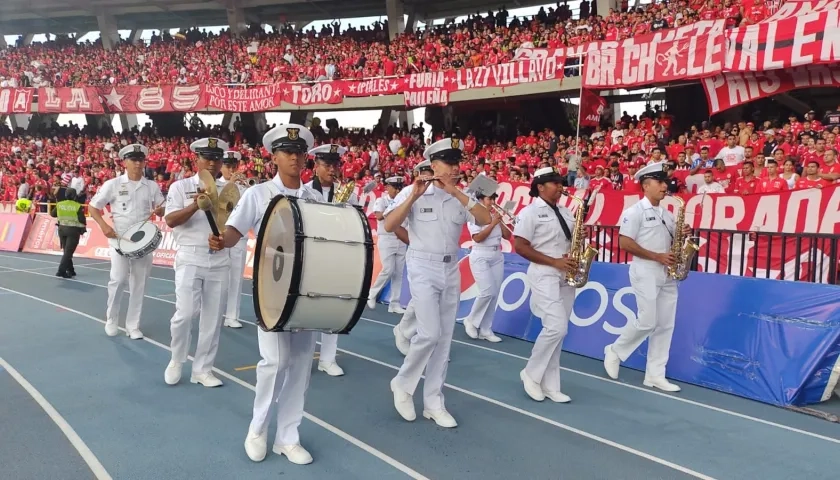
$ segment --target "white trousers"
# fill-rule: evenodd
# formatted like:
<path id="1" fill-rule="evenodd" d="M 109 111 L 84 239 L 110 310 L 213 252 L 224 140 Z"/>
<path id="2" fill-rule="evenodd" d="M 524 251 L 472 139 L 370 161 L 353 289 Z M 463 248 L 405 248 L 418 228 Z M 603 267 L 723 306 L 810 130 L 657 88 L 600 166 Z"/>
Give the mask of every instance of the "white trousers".
<path id="1" fill-rule="evenodd" d="M 412 296 L 399 323 L 397 325 L 398 331 L 401 332 L 404 337 L 409 340 L 417 333 L 417 322 L 414 297 Z"/>
<path id="2" fill-rule="evenodd" d="M 194 309 L 199 305 L 199 330 L 192 371 L 195 376 L 211 372 L 218 348 L 219 339 L 229 280 L 230 258 L 227 252 L 209 254 L 206 249 L 198 251 L 192 247 L 181 247 L 176 254 L 175 263 L 175 278 L 176 310 L 171 320 L 171 347 L 173 360 L 182 363 L 186 362 L 191 341 L 191 324 L 195 314 Z"/>
<path id="3" fill-rule="evenodd" d="M 417 330 L 411 341 L 408 353 L 395 379 L 398 387 L 409 394 L 413 394 L 425 369 L 424 396 L 424 409 L 437 410 L 445 408 L 442 390 L 447 371 L 450 347 L 455 325 L 460 294 L 460 272 L 456 261 L 444 263 L 413 256 L 410 252 L 407 256 L 411 294 L 415 304 Z"/>
<path id="4" fill-rule="evenodd" d="M 531 292 L 531 310 L 542 320 L 542 328 L 533 346 L 531 355 L 525 369 L 526 373 L 531 380 L 540 384 L 544 391 L 555 392 L 560 392 L 560 358 L 563 340 L 567 334 L 569 319 L 572 313 L 576 289 L 565 284 L 564 276 L 536 271 L 529 269 L 527 276 Z"/>
<path id="5" fill-rule="evenodd" d="M 126 285 L 129 289 L 129 299 L 125 325 L 126 330 L 131 331 L 139 328 L 141 317 L 142 306 L 147 281 L 152 269 L 153 259 L 153 253 L 138 259 L 129 259 L 118 254 L 114 248 L 110 248 L 111 267 L 108 285 L 108 299 L 106 311 L 106 322 L 118 325 L 122 299 Z"/>
<path id="6" fill-rule="evenodd" d="M 227 303 L 226 312 L 223 318 L 228 319 L 239 320 L 241 301 L 241 288 L 247 255 L 247 248 L 236 246 L 229 250 L 230 254 L 230 275 L 227 296 Z"/>
<path id="7" fill-rule="evenodd" d="M 649 337 L 647 356 L 646 378 L 666 378 L 666 368 L 674 328 L 678 296 L 678 283 L 667 276 L 664 267 L 632 263 L 629 270 L 630 283 L 636 297 L 638 315 L 634 322 L 628 323 L 612 347 L 613 350 L 623 362 Z"/>
<path id="8" fill-rule="evenodd" d="M 492 324 L 504 274 L 504 258 L 501 252 L 494 252 L 472 251 L 469 256 L 469 260 L 471 271 L 479 289 L 479 293 L 473 304 L 469 314 L 463 321 L 478 329 L 481 334 L 488 335 L 492 334 Z"/>
<path id="9" fill-rule="evenodd" d="M 321 341 L 319 357 L 319 361 L 327 364 L 331 363 L 335 363 L 336 360 L 338 337 L 340 335 L 334 334 L 321 333 Z"/>
<path id="10" fill-rule="evenodd" d="M 303 417 L 305 398 L 311 375 L 312 359 L 314 355 L 316 336 L 315 332 L 301 332 L 297 333 L 283 332 L 266 332 L 258 328 L 258 340 L 261 359 L 257 366 L 256 373 L 257 377 L 252 421 L 249 428 L 251 433 L 260 434 L 266 431 L 270 422 L 269 418 L 272 408 L 276 408 L 277 422 L 275 445 L 294 445 L 300 442 L 298 429 Z"/>
<path id="11" fill-rule="evenodd" d="M 390 279 L 390 298 L 389 302 L 399 306 L 405 264 L 406 252 L 406 245 L 395 236 L 387 235 L 378 237 L 377 244 L 382 268 L 373 285 L 370 290 L 369 298 L 376 299 L 381 291 Z"/>

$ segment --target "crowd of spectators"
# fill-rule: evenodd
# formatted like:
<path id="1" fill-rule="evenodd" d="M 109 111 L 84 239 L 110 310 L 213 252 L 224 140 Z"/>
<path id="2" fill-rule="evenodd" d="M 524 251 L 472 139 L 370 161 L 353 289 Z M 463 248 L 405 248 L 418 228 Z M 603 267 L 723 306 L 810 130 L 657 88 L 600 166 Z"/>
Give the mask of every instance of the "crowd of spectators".
<path id="1" fill-rule="evenodd" d="M 583 1 L 576 17 L 566 3 L 540 10 L 533 18 L 512 17 L 505 9 L 483 15 L 475 14 L 460 23 L 408 31 L 389 41 L 387 21 L 367 27 L 342 29 L 340 22 L 325 26 L 320 30 L 297 31 L 288 25 L 272 33 L 252 26 L 244 36 L 233 38 L 227 30 L 215 35 L 201 29 L 188 29 L 174 36 L 166 32 L 154 35 L 149 43 L 132 44 L 123 39 L 112 51 L 105 50 L 100 41 L 79 43 L 71 36 L 51 36 L 49 42 L 0 49 L 0 87 L 169 84 L 252 83 L 354 79 L 500 64 L 511 60 L 518 47 L 555 47 L 580 45 L 599 40 L 616 40 L 692 23 L 698 20 L 725 19 L 730 26 L 757 22 L 767 17 L 777 1 L 757 0 L 671 0 L 629 9 L 625 1 L 620 11 L 610 11 L 598 16 L 593 1 Z"/>
<path id="2" fill-rule="evenodd" d="M 730 193 L 743 195 L 769 193 L 798 188 L 821 188 L 840 181 L 840 164 L 837 160 L 837 150 L 840 146 L 840 107 L 818 119 L 813 111 L 802 118 L 792 115 L 787 119 L 769 120 L 758 126 L 747 122 L 719 125 L 700 124 L 682 132 L 672 132 L 672 120 L 667 112 L 651 109 L 638 118 L 625 115 L 613 128 L 599 129 L 577 141 L 574 136 L 559 135 L 549 129 L 520 131 L 514 138 L 500 138 L 469 131 L 456 133 L 464 139 L 463 186 L 481 172 L 500 182 L 528 182 L 534 171 L 543 166 L 554 166 L 566 177 L 568 186 L 591 191 L 617 190 L 639 192 L 633 173 L 645 163 L 668 160 L 671 174 L 670 188 L 673 193 Z M 267 152 L 260 144 L 250 145 L 240 131 L 192 124 L 188 136 L 161 137 L 151 125 L 120 134 L 96 132 L 87 127 L 53 125 L 51 132 L 34 136 L 0 130 L 0 200 L 9 202 L 23 197 L 44 203 L 53 187 L 70 186 L 84 192 L 89 199 L 106 180 L 122 173 L 116 153 L 122 145 L 138 142 L 148 145 L 147 176 L 157 181 L 165 193 L 173 181 L 194 175 L 194 155 L 187 146 L 196 138 L 211 135 L 226 139 L 242 156 L 239 171 L 261 182 L 275 175 Z M 407 129 L 390 128 L 386 131 L 337 129 L 327 132 L 316 123 L 313 131 L 320 142 L 339 143 L 349 148 L 341 167 L 342 177 L 355 180 L 359 186 L 397 174 L 411 181 L 412 168 L 422 160 L 423 147 L 454 132 L 434 132 L 429 136 L 423 123 Z M 313 174 L 311 161 L 302 175 L 307 182 Z"/>

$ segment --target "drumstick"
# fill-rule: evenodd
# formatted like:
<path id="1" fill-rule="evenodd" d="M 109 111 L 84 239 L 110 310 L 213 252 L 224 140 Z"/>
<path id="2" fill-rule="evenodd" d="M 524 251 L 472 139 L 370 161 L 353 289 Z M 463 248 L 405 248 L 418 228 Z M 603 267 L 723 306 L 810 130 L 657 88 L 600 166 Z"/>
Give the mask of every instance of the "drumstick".
<path id="1" fill-rule="evenodd" d="M 196 199 L 199 209 L 203 210 L 208 220 L 213 235 L 217 237 L 221 235 L 219 231 L 212 213 L 213 204 L 208 195 L 204 194 L 200 194 Z"/>

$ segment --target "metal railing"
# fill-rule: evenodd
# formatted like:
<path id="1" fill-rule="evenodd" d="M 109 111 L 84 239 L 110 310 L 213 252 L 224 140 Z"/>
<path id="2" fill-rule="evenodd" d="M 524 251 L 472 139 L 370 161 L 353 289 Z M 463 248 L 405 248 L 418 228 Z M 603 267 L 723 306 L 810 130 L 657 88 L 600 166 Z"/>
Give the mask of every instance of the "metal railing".
<path id="1" fill-rule="evenodd" d="M 699 240 L 700 249 L 691 266 L 692 271 L 758 278 L 840 285 L 838 266 L 840 259 L 840 236 L 827 234 L 797 233 L 781 233 L 700 229 L 694 231 Z M 619 247 L 619 227 L 589 226 L 589 237 L 592 244 L 598 251 L 597 261 L 624 264 L 629 262 L 631 255 Z"/>

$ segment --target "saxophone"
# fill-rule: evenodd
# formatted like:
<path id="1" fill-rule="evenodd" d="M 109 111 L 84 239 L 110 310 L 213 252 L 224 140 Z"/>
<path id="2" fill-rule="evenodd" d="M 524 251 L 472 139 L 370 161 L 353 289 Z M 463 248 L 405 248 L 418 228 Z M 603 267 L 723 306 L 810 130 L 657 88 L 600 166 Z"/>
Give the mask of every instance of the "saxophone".
<path id="1" fill-rule="evenodd" d="M 334 203 L 347 203 L 351 197 L 354 191 L 355 185 L 355 181 L 350 181 L 341 185 L 337 188 L 333 198 Z"/>
<path id="2" fill-rule="evenodd" d="M 592 262 L 597 255 L 597 250 L 587 242 L 584 222 L 585 204 L 583 200 L 570 194 L 569 197 L 580 204 L 575 216 L 575 225 L 571 241 L 571 247 L 569 253 L 569 258 L 575 262 L 577 268 L 572 272 L 568 273 L 566 279 L 568 285 L 577 288 L 581 288 L 588 282 L 589 274 Z"/>
<path id="3" fill-rule="evenodd" d="M 675 259 L 675 263 L 667 269 L 669 275 L 673 280 L 682 281 L 686 279 L 691 268 L 695 256 L 699 249 L 698 243 L 691 238 L 686 236 L 684 232 L 686 203 L 682 198 L 674 196 L 680 205 L 676 219 L 671 252 Z"/>

